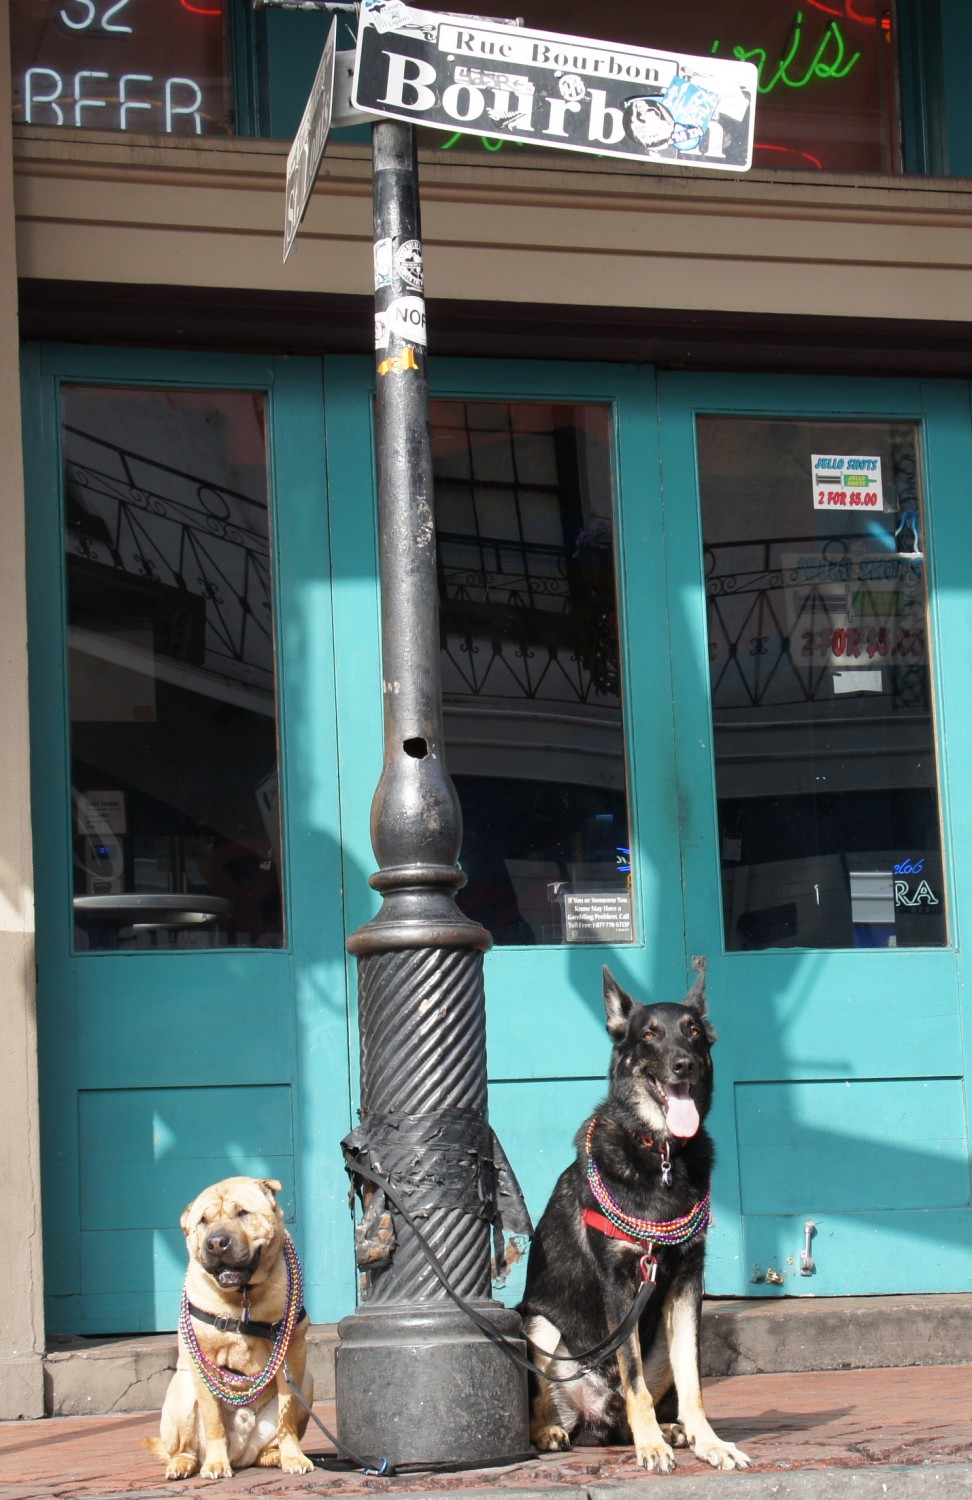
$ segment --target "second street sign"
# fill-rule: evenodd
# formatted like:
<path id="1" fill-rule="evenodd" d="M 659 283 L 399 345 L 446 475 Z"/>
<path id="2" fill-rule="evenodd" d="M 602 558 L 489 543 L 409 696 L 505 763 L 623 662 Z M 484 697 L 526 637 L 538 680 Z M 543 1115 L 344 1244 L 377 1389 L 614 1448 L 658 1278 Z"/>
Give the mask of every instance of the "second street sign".
<path id="1" fill-rule="evenodd" d="M 556 34 L 480 19 L 413 9 L 396 0 L 364 0 L 360 15 L 353 93 L 354 106 L 371 113 L 480 136 L 491 136 L 578 152 L 736 172 L 751 166 L 757 74 L 754 64 L 715 57 L 696 57 Z"/>
<path id="2" fill-rule="evenodd" d="M 308 205 L 330 131 L 334 103 L 337 24 L 336 19 L 331 25 L 320 62 L 303 115 L 288 157 L 285 205 L 285 229 L 283 259 L 287 260 L 300 224 Z"/>

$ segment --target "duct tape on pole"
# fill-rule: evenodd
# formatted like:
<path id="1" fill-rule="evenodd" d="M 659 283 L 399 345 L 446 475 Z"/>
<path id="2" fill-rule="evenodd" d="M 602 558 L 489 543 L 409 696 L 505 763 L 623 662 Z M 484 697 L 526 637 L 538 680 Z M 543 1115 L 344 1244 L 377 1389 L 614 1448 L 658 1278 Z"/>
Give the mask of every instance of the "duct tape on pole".
<path id="1" fill-rule="evenodd" d="M 354 106 L 371 113 L 459 132 L 629 160 L 741 173 L 751 167 L 758 74 L 754 64 L 727 58 L 693 56 L 542 31 L 472 16 L 447 15 L 412 8 L 397 0 L 362 0 L 352 98 Z"/>

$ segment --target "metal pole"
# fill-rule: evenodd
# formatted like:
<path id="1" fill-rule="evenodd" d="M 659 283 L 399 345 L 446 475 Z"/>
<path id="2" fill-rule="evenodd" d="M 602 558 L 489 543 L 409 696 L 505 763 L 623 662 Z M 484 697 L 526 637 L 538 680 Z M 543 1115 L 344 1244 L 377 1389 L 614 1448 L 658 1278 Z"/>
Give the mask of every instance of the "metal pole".
<path id="1" fill-rule="evenodd" d="M 347 947 L 358 959 L 362 1124 L 344 1143 L 350 1167 L 372 1165 L 407 1201 L 455 1288 L 507 1336 L 519 1337 L 519 1317 L 490 1299 L 490 1239 L 496 1204 L 493 1138 L 488 1126 L 483 955 L 492 939 L 458 909 L 461 813 L 444 761 L 439 658 L 438 608 L 418 184 L 414 128 L 387 119 L 373 125 L 376 312 L 377 428 L 384 710 L 384 766 L 372 806 L 371 835 L 380 870 L 370 880 L 383 899 L 379 915 L 352 935 Z M 364 1271 L 362 1306 L 339 1324 L 336 1379 L 338 1437 L 353 1451 L 387 1456 L 395 1466 L 477 1465 L 525 1457 L 529 1447 L 525 1381 L 506 1354 L 455 1307 L 424 1259 L 414 1233 L 362 1176 L 357 1179 L 367 1211 L 358 1232 L 358 1262 Z"/>

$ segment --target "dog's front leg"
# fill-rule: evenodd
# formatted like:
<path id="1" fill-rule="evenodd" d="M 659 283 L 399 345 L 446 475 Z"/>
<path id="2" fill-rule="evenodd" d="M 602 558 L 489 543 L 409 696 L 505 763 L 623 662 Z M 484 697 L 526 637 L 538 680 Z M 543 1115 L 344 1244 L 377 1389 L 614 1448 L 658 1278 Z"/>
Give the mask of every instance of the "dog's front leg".
<path id="1" fill-rule="evenodd" d="M 199 1475 L 203 1478 L 226 1478 L 232 1476 L 232 1468 L 230 1464 L 226 1434 L 220 1402 L 194 1371 L 193 1378 L 196 1397 L 202 1418 L 205 1437 L 205 1459 Z"/>
<path id="2" fill-rule="evenodd" d="M 701 1288 L 694 1277 L 672 1290 L 665 1302 L 663 1313 L 669 1348 L 669 1354 L 678 1400 L 678 1416 L 689 1446 L 697 1456 L 718 1469 L 748 1468 L 751 1461 L 744 1452 L 716 1435 L 707 1418 L 702 1401 L 699 1347 Z"/>
<path id="3" fill-rule="evenodd" d="M 302 1451 L 298 1434 L 306 1424 L 306 1416 L 301 1402 L 291 1389 L 286 1376 L 286 1366 L 278 1371 L 276 1378 L 278 1405 L 277 1437 L 279 1453 L 279 1466 L 283 1472 L 295 1474 L 312 1472 L 314 1464 Z M 291 1377 L 298 1390 L 302 1388 L 307 1358 L 306 1346 L 302 1344 L 294 1349 L 288 1360 Z M 300 1420 L 303 1415 L 305 1419 L 302 1425 Z"/>
<path id="4" fill-rule="evenodd" d="M 675 1466 L 674 1454 L 659 1425 L 651 1396 L 644 1377 L 638 1329 L 618 1350 L 617 1357 L 628 1420 L 631 1429 L 637 1462 L 648 1470 L 665 1473 L 673 1470 Z"/>

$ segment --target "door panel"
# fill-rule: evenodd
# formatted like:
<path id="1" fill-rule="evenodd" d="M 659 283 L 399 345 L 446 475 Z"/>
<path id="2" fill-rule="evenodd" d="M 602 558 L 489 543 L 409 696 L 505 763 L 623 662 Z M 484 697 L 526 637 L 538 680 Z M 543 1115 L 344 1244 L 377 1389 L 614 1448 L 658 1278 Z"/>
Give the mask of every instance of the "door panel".
<path id="1" fill-rule="evenodd" d="M 28 351 L 25 361 L 34 802 L 48 1325 L 52 1332 L 122 1332 L 175 1326 L 183 1251 L 178 1222 L 184 1204 L 214 1178 L 241 1172 L 281 1177 L 289 1221 L 302 1254 L 309 1309 L 318 1320 L 345 1312 L 354 1295 L 348 1222 L 335 1210 L 346 1194 L 335 1144 L 349 1124 L 349 1066 L 337 799 L 337 774 L 320 368 L 316 361 L 265 361 L 47 348 Z M 269 490 L 271 549 L 246 510 L 261 484 Z M 66 612 L 66 562 L 73 571 Z"/>
<path id="2" fill-rule="evenodd" d="M 969 466 L 969 409 L 965 387 L 896 382 L 779 381 L 670 375 L 660 381 L 662 449 L 678 758 L 683 822 L 682 860 L 688 948 L 709 955 L 710 1004 L 719 1038 L 713 1127 L 720 1149 L 708 1284 L 711 1292 L 744 1295 L 946 1290 L 967 1279 L 969 1218 L 968 1121 L 964 1087 L 964 996 L 959 929 L 969 880 L 954 857 L 968 813 L 963 778 L 948 774 L 970 749 L 959 653 L 969 602 L 953 561 L 969 549 L 970 533 L 952 477 Z M 915 430 L 922 497 L 921 568 L 927 574 L 932 730 L 900 742 L 916 781 L 935 792 L 927 752 L 937 753 L 939 806 L 931 822 L 935 899 L 948 891 L 948 919 L 914 933 L 910 878 L 897 873 L 909 860 L 889 826 L 868 843 L 852 815 L 881 788 L 900 784 L 902 757 L 877 751 L 878 719 L 896 708 L 886 665 L 883 694 L 867 676 L 833 686 L 849 664 L 835 653 L 863 623 L 845 615 L 868 604 L 860 559 L 835 575 L 841 597 L 824 601 L 827 650 L 810 660 L 834 688 L 823 715 L 779 704 L 745 750 L 720 737 L 718 686 L 732 632 L 716 619 L 725 588 L 712 578 L 712 552 L 704 533 L 705 423 L 724 418 L 789 424 L 786 464 L 767 477 L 806 495 L 806 535 L 816 536 L 812 481 L 813 437 L 850 422 Z M 782 862 L 758 873 L 766 918 L 738 926 L 737 872 L 747 859 L 743 828 L 725 823 L 735 793 L 776 798 L 767 846 L 789 825 L 785 778 L 796 795 L 834 771 L 845 777 L 850 806 L 825 829 L 818 796 L 816 829 L 774 849 Z M 766 566 L 742 641 L 799 673 L 791 651 L 810 624 L 781 597 L 808 574 L 783 548 Z M 899 581 L 906 563 L 886 514 L 872 537 Z M 869 779 L 862 780 L 847 749 L 848 712 L 833 703 L 858 703 L 855 749 Z M 815 1221 L 813 1276 L 799 1274 L 807 1219 Z M 866 632 L 889 621 L 865 620 L 855 670 L 872 671 Z M 768 491 L 742 484 L 737 498 L 752 517 Z M 780 536 L 782 515 L 769 511 L 761 536 Z M 831 901 L 829 923 L 814 920 L 818 898 Z M 742 588 L 748 564 L 736 554 L 734 588 Z M 833 862 L 833 890 L 824 897 L 824 858 Z M 899 478 L 889 484 L 888 506 L 904 498 Z M 854 873 L 863 869 L 873 876 L 863 894 Z M 899 928 L 910 946 L 886 946 Z M 884 640 L 889 656 L 898 643 L 892 629 Z M 806 441 L 789 442 L 804 423 Z"/>

